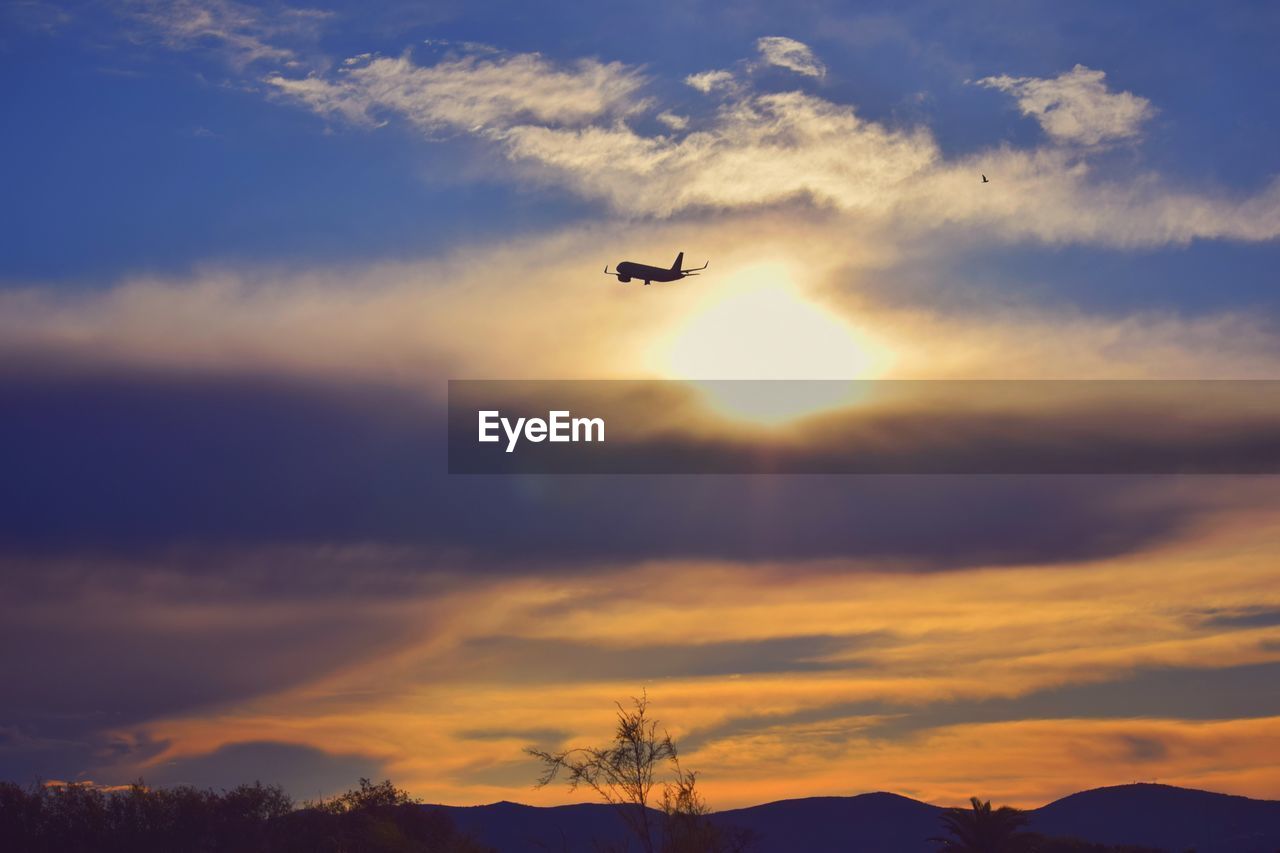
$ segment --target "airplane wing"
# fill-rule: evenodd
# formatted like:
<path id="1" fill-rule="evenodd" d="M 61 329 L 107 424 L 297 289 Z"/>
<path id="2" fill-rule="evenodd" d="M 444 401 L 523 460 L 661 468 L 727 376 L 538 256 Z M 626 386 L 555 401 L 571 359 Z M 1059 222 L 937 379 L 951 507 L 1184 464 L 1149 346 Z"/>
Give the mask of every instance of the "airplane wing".
<path id="1" fill-rule="evenodd" d="M 695 268 L 691 268 L 688 270 L 683 271 L 686 275 L 695 273 L 696 271 L 705 270 L 709 265 L 709 261 L 702 266 Z"/>

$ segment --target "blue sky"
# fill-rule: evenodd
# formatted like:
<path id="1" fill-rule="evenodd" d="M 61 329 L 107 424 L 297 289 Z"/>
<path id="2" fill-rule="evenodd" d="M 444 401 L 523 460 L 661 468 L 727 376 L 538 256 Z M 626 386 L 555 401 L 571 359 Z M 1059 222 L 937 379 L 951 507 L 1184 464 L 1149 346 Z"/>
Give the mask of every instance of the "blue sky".
<path id="1" fill-rule="evenodd" d="M 600 205 L 563 192 L 533 191 L 487 171 L 486 155 L 465 139 L 431 143 L 398 120 L 376 129 L 347 127 L 263 96 L 261 81 L 271 62 L 240 65 L 232 47 L 210 35 L 176 46 L 142 18 L 143 5 L 11 3 L 5 10 L 8 35 L 0 46 L 11 125 L 3 166 L 5 247 L 0 252 L 0 279 L 9 284 L 46 280 L 101 287 L 128 273 L 180 270 L 211 261 L 415 257 L 472 239 L 548 229 L 601 215 Z M 508 53 L 538 52 L 564 63 L 590 56 L 642 68 L 656 97 L 684 111 L 707 108 L 681 81 L 690 73 L 742 63 L 761 34 L 785 34 L 810 44 L 830 72 L 811 89 L 873 120 L 898 125 L 927 124 L 946 154 L 967 153 L 1000 143 L 1032 144 L 1040 130 L 1001 94 L 965 83 L 991 74 L 1049 77 L 1078 64 L 1106 70 L 1110 85 L 1148 97 L 1160 110 L 1137 145 L 1109 154 L 1101 168 L 1155 170 L 1187 187 L 1223 193 L 1256 187 L 1280 170 L 1280 111 L 1273 81 L 1280 72 L 1272 43 L 1277 13 L 1269 4 L 1173 5 L 1160 10 L 1104 4 L 978 4 L 895 7 L 899 4 L 803 5 L 778 22 L 767 5 L 607 7 L 589 14 L 548 5 L 488 4 L 367 10 L 361 5 L 327 7 L 310 25 L 277 35 L 317 67 L 369 51 L 429 64 L 450 48 L 434 42 L 478 42 Z M 1006 279 L 1010 267 L 1038 266 L 1064 293 L 1091 307 L 1171 304 L 1188 310 L 1275 301 L 1265 273 L 1278 259 L 1272 247 L 1175 247 L 1168 252 L 1100 258 L 1129 283 L 1100 293 L 1075 271 L 1098 256 L 1086 251 L 1082 260 L 987 247 L 980 258 L 966 258 L 961 277 Z M 1185 279 L 1226 266 L 1235 274 L 1208 289 Z M 264 21 L 279 20 L 286 8 L 277 4 L 257 13 Z M 791 86 L 784 71 L 765 85 Z"/>
<path id="2" fill-rule="evenodd" d="M 893 790 L 951 805 L 973 794 L 1028 806 L 1092 785 L 1150 779 L 1279 799 L 1280 718 L 1272 685 L 1280 656 L 1280 491 L 1269 477 L 602 477 L 462 478 L 443 470 L 447 379 L 1279 378 L 1280 10 L 1274 3 L 302 4 L 193 0 L 73 3 L 15 0 L 0 7 L 4 124 L 0 176 L 0 546 L 0 777 L 213 784 L 260 777 L 313 797 L 365 775 L 389 775 L 416 794 L 439 802 L 564 801 L 562 792 L 533 790 L 521 747 L 585 742 L 608 730 L 611 702 L 645 687 L 719 808 L 790 796 Z M 675 286 L 629 287 L 599 272 L 623 259 L 668 263 L 678 250 L 708 273 Z"/>

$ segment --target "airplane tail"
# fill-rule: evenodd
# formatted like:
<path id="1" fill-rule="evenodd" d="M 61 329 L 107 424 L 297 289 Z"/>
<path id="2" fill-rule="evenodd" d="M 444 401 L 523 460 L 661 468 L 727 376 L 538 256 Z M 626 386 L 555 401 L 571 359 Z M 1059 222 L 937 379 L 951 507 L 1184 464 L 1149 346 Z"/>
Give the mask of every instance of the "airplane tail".
<path id="1" fill-rule="evenodd" d="M 670 270 L 677 272 L 681 271 L 683 258 L 683 252 L 679 252 Z"/>

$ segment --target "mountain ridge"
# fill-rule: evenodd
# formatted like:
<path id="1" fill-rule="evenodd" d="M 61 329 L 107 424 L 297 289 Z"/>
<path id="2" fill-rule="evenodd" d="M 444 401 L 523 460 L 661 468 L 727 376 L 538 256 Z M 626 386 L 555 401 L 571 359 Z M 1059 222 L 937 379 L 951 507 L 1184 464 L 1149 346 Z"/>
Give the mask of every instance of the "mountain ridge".
<path id="1" fill-rule="evenodd" d="M 1026 812 L 1031 830 L 1045 835 L 1072 837 L 1095 843 L 1138 845 L 1179 853 L 1193 848 L 1197 853 L 1275 853 L 1280 850 L 1280 802 L 1153 783 L 1134 783 L 1078 791 Z M 885 790 L 846 796 L 827 796 L 786 799 L 711 813 L 710 820 L 718 825 L 748 830 L 755 838 L 754 853 L 932 853 L 938 846 L 927 839 L 944 834 L 940 818 L 945 808 Z M 590 803 L 543 807 L 503 801 L 480 806 L 432 806 L 449 812 L 459 828 L 503 853 L 592 851 L 600 843 L 625 844 L 629 841 L 625 825 L 609 805 Z"/>

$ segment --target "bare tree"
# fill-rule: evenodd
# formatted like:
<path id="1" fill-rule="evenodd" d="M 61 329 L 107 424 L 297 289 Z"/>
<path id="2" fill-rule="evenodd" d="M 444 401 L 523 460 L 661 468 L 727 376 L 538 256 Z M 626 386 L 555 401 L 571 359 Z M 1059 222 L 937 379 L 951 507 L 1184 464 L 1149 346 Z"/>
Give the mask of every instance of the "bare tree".
<path id="1" fill-rule="evenodd" d="M 600 748 L 577 748 L 556 753 L 530 748 L 525 751 L 543 762 L 543 772 L 535 784 L 540 788 L 562 779 L 571 791 L 586 786 L 615 808 L 646 853 L 733 853 L 747 849 L 751 841 L 745 833 L 721 830 L 708 820 L 710 810 L 696 787 L 697 773 L 682 769 L 674 742 L 658 721 L 649 718 L 647 693 L 632 699 L 630 708 L 616 702 L 617 716 L 612 742 Z M 654 814 L 649 807 L 659 786 L 662 794 L 656 805 L 661 811 L 660 832 L 655 832 Z"/>
<path id="2" fill-rule="evenodd" d="M 645 853 L 655 853 L 655 842 L 649 806 L 654 788 L 671 765 L 678 769 L 676 748 L 667 732 L 660 729 L 660 721 L 648 719 L 648 696 L 642 692 L 641 697 L 632 699 L 632 709 L 616 702 L 617 718 L 613 739 L 608 745 L 598 748 L 579 748 L 554 753 L 531 748 L 526 752 L 542 761 L 544 769 L 536 784 L 538 788 L 548 785 L 562 777 L 571 791 L 584 786 L 594 791 L 617 811 L 640 842 Z"/>

